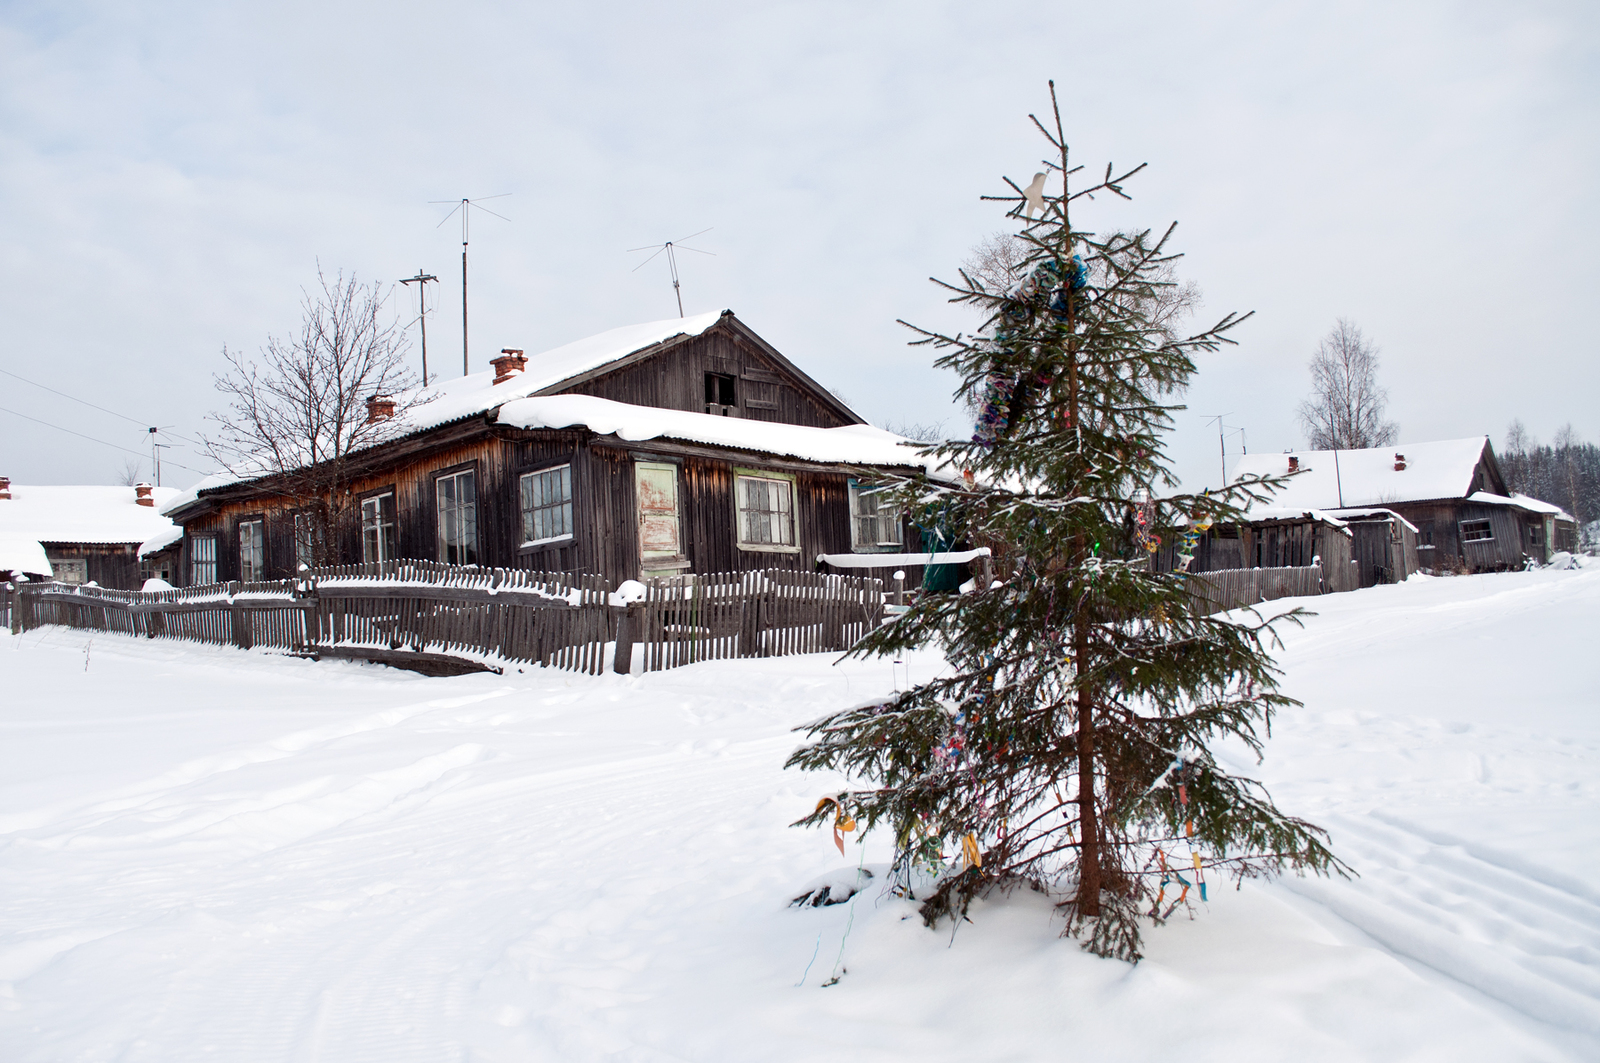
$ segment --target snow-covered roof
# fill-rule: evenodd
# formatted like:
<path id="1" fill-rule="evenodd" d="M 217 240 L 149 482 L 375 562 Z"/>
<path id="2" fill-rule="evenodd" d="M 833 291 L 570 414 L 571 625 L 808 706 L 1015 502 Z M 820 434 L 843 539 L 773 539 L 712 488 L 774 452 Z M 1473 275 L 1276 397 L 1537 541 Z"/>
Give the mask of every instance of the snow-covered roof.
<path id="1" fill-rule="evenodd" d="M 1271 499 L 1273 506 L 1331 510 L 1404 502 L 1466 497 L 1474 488 L 1473 475 L 1488 440 L 1484 435 L 1462 439 L 1417 443 L 1359 450 L 1313 451 L 1247 455 L 1239 457 L 1233 475 L 1235 481 L 1248 476 L 1281 476 L 1289 473 L 1289 458 L 1297 458 L 1299 469 Z M 1397 455 L 1404 455 L 1404 468 L 1396 471 Z"/>
<path id="2" fill-rule="evenodd" d="M 159 510 L 183 493 L 173 488 L 151 488 L 155 507 L 138 506 L 133 486 L 36 486 L 11 484 L 11 500 L 0 500 L 0 539 L 21 539 L 44 543 L 142 543 L 159 534 L 168 533 L 177 526 Z"/>
<path id="3" fill-rule="evenodd" d="M 1559 506 L 1521 494 L 1514 494 L 1508 497 L 1487 492 L 1479 491 L 1469 497 L 1469 501 L 1487 504 L 1508 505 L 1529 511 L 1557 517 L 1562 520 L 1575 522 L 1575 518 Z"/>
<path id="4" fill-rule="evenodd" d="M 30 573 L 53 576 L 53 571 L 42 545 L 37 541 L 20 538 L 11 538 L 0 536 L 0 572 L 23 573 Z"/>
<path id="5" fill-rule="evenodd" d="M 526 369 L 498 385 L 492 383 L 495 373 L 491 370 L 453 379 L 420 390 L 415 397 L 421 400 L 406 408 L 406 401 L 401 402 L 403 412 L 393 419 L 390 430 L 396 435 L 406 435 L 486 412 L 506 402 L 530 395 L 678 336 L 699 336 L 720 321 L 723 311 L 696 315 L 620 327 L 527 357 Z"/>
<path id="6" fill-rule="evenodd" d="M 1338 518 L 1348 521 L 1354 521 L 1366 519 L 1396 520 L 1414 532 L 1418 531 L 1417 527 L 1404 517 L 1390 509 L 1382 508 L 1362 508 L 1358 509 L 1343 509 L 1332 511 Z"/>
<path id="7" fill-rule="evenodd" d="M 137 550 L 138 556 L 143 557 L 157 552 L 181 541 L 183 537 L 183 529 L 180 525 L 174 524 L 169 528 L 142 542 Z"/>
<path id="8" fill-rule="evenodd" d="M 918 457 L 915 443 L 893 433 L 867 425 L 819 428 L 633 405 L 585 395 L 558 395 L 514 400 L 499 408 L 497 423 L 523 428 L 560 428 L 583 426 L 597 433 L 635 442 L 662 438 L 728 447 L 828 464 L 924 468 L 930 475 L 955 480 L 954 471 Z"/>
<path id="9" fill-rule="evenodd" d="M 496 373 L 490 370 L 450 379 L 396 398 L 400 412 L 384 425 L 377 446 L 420 432 L 487 413 L 507 403 L 519 400 L 672 339 L 699 336 L 732 311 L 716 311 L 702 314 L 620 327 L 527 357 L 525 369 L 498 385 L 492 383 Z M 201 492 L 268 475 L 271 470 L 265 466 L 253 471 L 247 467 L 209 475 L 185 491 L 160 505 L 161 512 L 172 513 L 197 500 Z M 888 464 L 915 465 L 919 462 L 900 460 Z M 568 424 L 584 423 L 581 419 L 564 422 Z"/>
<path id="10" fill-rule="evenodd" d="M 1323 522 L 1339 528 L 1345 528 L 1345 522 L 1321 510 L 1279 506 L 1257 505 L 1249 508 L 1245 515 L 1248 521 L 1279 520 L 1314 520 Z"/>

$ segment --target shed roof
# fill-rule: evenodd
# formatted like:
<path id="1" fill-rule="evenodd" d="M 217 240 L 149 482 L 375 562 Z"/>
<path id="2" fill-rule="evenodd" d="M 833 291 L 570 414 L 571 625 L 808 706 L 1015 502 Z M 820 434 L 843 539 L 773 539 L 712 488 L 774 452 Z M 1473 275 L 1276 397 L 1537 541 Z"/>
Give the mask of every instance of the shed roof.
<path id="1" fill-rule="evenodd" d="M 1469 501 L 1487 504 L 1510 506 L 1545 515 L 1553 516 L 1561 520 L 1575 522 L 1575 518 L 1559 506 L 1521 494 L 1514 494 L 1508 497 L 1487 492 L 1479 491 L 1469 496 Z"/>
<path id="2" fill-rule="evenodd" d="M 1415 443 L 1378 448 L 1332 451 L 1293 451 L 1281 454 L 1253 454 L 1240 457 L 1234 469 L 1234 481 L 1253 476 L 1282 476 L 1288 473 L 1289 457 L 1297 458 L 1300 471 L 1292 475 L 1271 500 L 1276 507 L 1319 509 L 1377 506 L 1396 503 L 1467 497 L 1474 489 L 1474 473 L 1489 443 L 1486 435 L 1461 439 Z M 1397 455 L 1404 455 L 1404 469 L 1396 470 Z"/>
<path id="3" fill-rule="evenodd" d="M 0 536 L 0 572 L 21 573 L 29 573 L 53 576 L 53 570 L 42 546 L 38 541 L 27 539 Z"/>
<path id="4" fill-rule="evenodd" d="M 18 539 L 50 543 L 137 544 L 175 528 L 174 523 L 160 512 L 163 506 L 184 493 L 172 488 L 152 488 L 154 507 L 138 506 L 133 486 L 39 486 L 11 484 L 11 500 L 0 500 L 0 539 Z"/>

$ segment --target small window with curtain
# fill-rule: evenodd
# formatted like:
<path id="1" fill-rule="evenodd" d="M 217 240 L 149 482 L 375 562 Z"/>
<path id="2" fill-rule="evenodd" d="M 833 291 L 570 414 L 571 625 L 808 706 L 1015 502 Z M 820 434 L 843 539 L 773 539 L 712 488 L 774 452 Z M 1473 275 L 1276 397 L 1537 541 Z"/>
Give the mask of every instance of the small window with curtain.
<path id="1" fill-rule="evenodd" d="M 850 479 L 848 488 L 852 523 L 852 549 L 857 552 L 892 551 L 902 546 L 902 531 L 898 513 L 886 504 L 886 493 L 890 490 L 887 486 L 867 484 Z"/>
<path id="2" fill-rule="evenodd" d="M 197 536 L 190 539 L 190 586 L 197 586 L 217 583 L 217 542 L 214 536 Z"/>
<path id="3" fill-rule="evenodd" d="M 396 553 L 395 497 L 391 491 L 362 499 L 361 507 L 362 527 L 362 557 L 364 563 L 392 561 Z"/>
<path id="4" fill-rule="evenodd" d="M 438 477 L 436 481 L 436 492 L 438 520 L 439 559 L 450 564 L 469 565 L 478 563 L 478 550 L 475 475 L 471 469 Z"/>
<path id="5" fill-rule="evenodd" d="M 534 547 L 573 538 L 573 501 L 571 464 L 523 474 L 520 480 L 523 548 Z"/>
<path id="6" fill-rule="evenodd" d="M 244 582 L 261 581 L 264 577 L 264 521 L 258 520 L 241 521 L 238 525 L 240 568 L 240 580 Z"/>
<path id="7" fill-rule="evenodd" d="M 794 516 L 794 482 L 791 478 L 768 475 L 736 475 L 737 523 L 738 546 L 747 549 L 791 550 L 796 548 L 796 534 Z"/>

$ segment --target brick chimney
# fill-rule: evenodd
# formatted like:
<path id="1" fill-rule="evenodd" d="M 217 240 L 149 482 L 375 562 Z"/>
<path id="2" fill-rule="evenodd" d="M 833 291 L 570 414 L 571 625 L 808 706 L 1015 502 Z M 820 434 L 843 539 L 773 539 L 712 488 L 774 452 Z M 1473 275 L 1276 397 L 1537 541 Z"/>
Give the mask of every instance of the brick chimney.
<path id="1" fill-rule="evenodd" d="M 498 385 L 523 372 L 527 361 L 522 349 L 502 349 L 500 357 L 491 359 L 491 364 L 495 370 L 495 376 L 491 384 Z"/>
<path id="2" fill-rule="evenodd" d="M 9 477 L 0 476 L 0 500 L 10 500 L 11 498 Z"/>
<path id="3" fill-rule="evenodd" d="M 1394 471 L 1398 472 L 1406 469 L 1407 463 L 1404 455 L 1396 452 L 1394 462 Z"/>
<path id="4" fill-rule="evenodd" d="M 373 424 L 393 417 L 396 409 L 396 403 L 392 398 L 379 394 L 375 394 L 367 400 L 367 424 Z"/>
<path id="5" fill-rule="evenodd" d="M 1299 471 L 1299 457 L 1290 455 L 1288 458 L 1288 469 L 1289 473 L 1294 473 Z"/>
<path id="6" fill-rule="evenodd" d="M 141 482 L 134 485 L 134 489 L 136 494 L 136 504 L 146 507 L 154 507 L 153 494 L 153 490 L 152 485 L 146 482 Z"/>

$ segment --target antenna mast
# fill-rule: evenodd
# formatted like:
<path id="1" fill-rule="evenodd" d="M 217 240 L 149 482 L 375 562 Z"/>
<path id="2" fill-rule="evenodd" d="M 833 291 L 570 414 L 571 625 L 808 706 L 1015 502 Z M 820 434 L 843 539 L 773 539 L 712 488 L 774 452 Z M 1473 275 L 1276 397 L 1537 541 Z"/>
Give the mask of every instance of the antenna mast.
<path id="1" fill-rule="evenodd" d="M 708 228 L 676 241 L 668 241 L 661 245 L 647 245 L 639 248 L 629 249 L 629 253 L 646 250 L 654 249 L 654 253 L 632 271 L 636 272 L 664 251 L 666 253 L 673 288 L 681 318 L 685 316 L 681 295 L 680 279 L 675 257 L 676 248 L 714 256 L 714 253 L 686 246 L 681 241 L 694 238 L 712 230 Z"/>
<path id="2" fill-rule="evenodd" d="M 421 335 L 422 383 L 425 388 L 428 382 L 428 374 L 426 354 L 425 299 L 425 285 L 429 282 L 437 282 L 437 277 L 425 274 L 420 267 L 417 276 L 399 280 L 402 284 L 408 286 L 412 283 L 419 283 L 419 320 Z"/>
<path id="3" fill-rule="evenodd" d="M 1208 421 L 1215 420 L 1218 428 L 1220 457 L 1222 473 L 1221 487 L 1227 488 L 1225 444 L 1223 418 L 1233 414 L 1229 413 L 1206 418 Z"/>
<path id="4" fill-rule="evenodd" d="M 470 212 L 474 209 L 480 210 L 507 221 L 511 220 L 480 205 L 483 200 L 506 197 L 513 193 L 505 193 L 476 199 L 464 197 L 457 204 L 441 221 L 436 228 L 441 226 L 459 211 L 461 215 L 462 231 L 462 309 L 463 347 L 463 375 L 467 375 L 469 370 L 468 347 L 468 286 L 467 255 L 468 249 Z M 429 202 L 438 204 L 456 202 L 451 200 Z"/>

